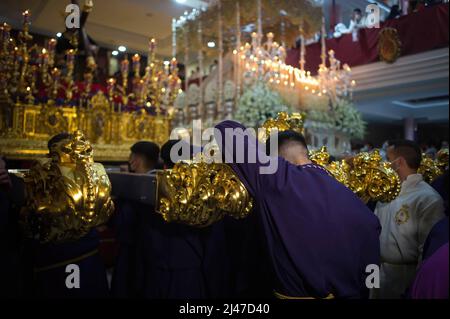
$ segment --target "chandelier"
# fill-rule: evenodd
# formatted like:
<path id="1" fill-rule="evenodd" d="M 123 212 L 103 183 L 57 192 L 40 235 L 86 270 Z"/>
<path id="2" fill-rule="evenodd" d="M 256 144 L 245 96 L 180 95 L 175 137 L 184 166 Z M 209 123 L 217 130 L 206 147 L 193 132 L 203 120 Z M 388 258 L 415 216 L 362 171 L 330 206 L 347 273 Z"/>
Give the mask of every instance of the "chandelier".
<path id="1" fill-rule="evenodd" d="M 346 64 L 342 65 L 340 61 L 335 57 L 335 53 L 332 49 L 327 53 L 325 37 L 326 36 L 325 23 L 324 18 L 322 24 L 321 39 L 322 55 L 321 53 L 322 62 L 315 77 L 310 72 L 305 70 L 306 58 L 306 53 L 304 33 L 300 27 L 300 34 L 301 42 L 299 68 L 294 67 L 286 64 L 286 49 L 281 45 L 274 41 L 274 34 L 271 32 L 266 35 L 266 42 L 262 42 L 263 37 L 262 28 L 262 11 L 261 0 L 257 1 L 258 16 L 257 31 L 252 34 L 252 41 L 235 49 L 232 53 L 236 56 L 235 61 L 245 84 L 249 84 L 253 81 L 258 80 L 270 83 L 273 86 L 285 90 L 303 90 L 304 92 L 322 97 L 328 97 L 333 105 L 341 98 L 353 99 L 353 89 L 356 83 L 351 77 L 351 68 Z"/>

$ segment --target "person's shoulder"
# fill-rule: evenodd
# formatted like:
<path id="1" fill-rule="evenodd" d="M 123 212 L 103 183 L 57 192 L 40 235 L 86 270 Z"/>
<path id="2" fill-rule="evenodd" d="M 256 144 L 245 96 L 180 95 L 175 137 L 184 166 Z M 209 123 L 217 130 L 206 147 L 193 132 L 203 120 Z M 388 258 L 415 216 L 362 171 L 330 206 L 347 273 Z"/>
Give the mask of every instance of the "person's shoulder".
<path id="1" fill-rule="evenodd" d="M 437 199 L 441 199 L 441 197 L 439 193 L 430 185 L 426 182 L 425 181 L 421 181 L 417 186 L 422 196 L 424 196 Z"/>
<path id="2" fill-rule="evenodd" d="M 423 203 L 426 203 L 427 206 L 432 205 L 438 203 L 443 203 L 443 200 L 441 196 L 434 188 L 424 181 L 423 181 L 416 185 L 416 191 L 412 193 L 415 201 Z"/>

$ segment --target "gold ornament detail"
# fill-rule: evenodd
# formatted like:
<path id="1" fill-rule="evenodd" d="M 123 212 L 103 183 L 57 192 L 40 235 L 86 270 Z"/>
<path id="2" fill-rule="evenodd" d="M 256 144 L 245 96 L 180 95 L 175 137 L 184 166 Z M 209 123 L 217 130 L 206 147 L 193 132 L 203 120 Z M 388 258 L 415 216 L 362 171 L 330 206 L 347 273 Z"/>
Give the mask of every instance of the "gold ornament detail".
<path id="1" fill-rule="evenodd" d="M 294 113 L 290 115 L 285 112 L 280 112 L 276 119 L 270 119 L 266 121 L 263 125 L 263 127 L 266 131 L 266 135 L 264 140 L 270 137 L 271 132 L 276 129 L 280 132 L 290 130 L 295 131 L 302 134 L 304 133 L 304 125 L 306 118 L 306 113 Z"/>
<path id="2" fill-rule="evenodd" d="M 63 72 L 56 67 L 56 55 L 57 39 L 51 39 L 42 47 L 32 43 L 33 37 L 28 33 L 31 20 L 31 12 L 27 9 L 23 14 L 23 29 L 16 38 L 11 31 L 11 26 L 5 23 L 0 26 L 0 153 L 11 159 L 34 159 L 37 155 L 46 153 L 46 142 L 51 136 L 63 132 L 70 132 L 80 129 L 95 146 L 96 152 L 96 160 L 109 161 L 124 161 L 128 158 L 130 146 L 139 140 L 152 140 L 161 145 L 169 139 L 171 117 L 174 101 L 181 89 L 181 81 L 178 75 L 177 61 L 173 58 L 167 66 L 161 61 L 156 59 L 156 40 L 149 39 L 148 64 L 145 69 L 145 75 L 141 74 L 140 56 L 136 55 L 132 57 L 133 81 L 128 81 L 130 62 L 127 57 L 121 63 L 122 83 L 118 84 L 116 78 L 110 78 L 104 86 L 106 94 L 94 86 L 103 87 L 94 81 L 97 65 L 93 56 L 87 56 L 85 62 L 85 71 L 82 83 L 77 83 L 75 76 L 75 62 L 79 50 L 75 48 L 66 51 L 65 65 L 68 72 Z M 89 13 L 93 8 L 92 1 L 87 1 L 84 8 Z M 143 128 L 136 128 L 136 117 Z"/>
<path id="3" fill-rule="evenodd" d="M 110 103 L 100 91 L 89 100 L 90 108 L 78 108 L 53 106 L 48 104 L 32 105 L 20 103 L 10 104 L 0 108 L 0 118 L 12 125 L 0 126 L 0 148 L 2 155 L 12 159 L 33 159 L 38 155 L 47 154 L 46 141 L 54 135 L 63 132 L 69 132 L 79 129 L 83 131 L 88 139 L 93 142 L 96 150 L 95 161 L 127 161 L 129 154 L 129 150 L 132 144 L 139 140 L 151 140 L 161 145 L 169 139 L 171 118 L 163 115 L 155 116 L 149 115 L 144 111 L 131 113 L 112 111 Z"/>
<path id="4" fill-rule="evenodd" d="M 38 163 L 24 175 L 24 179 L 27 198 L 27 204 L 21 212 L 22 222 L 26 231 L 30 236 L 37 237 L 42 243 L 73 241 L 83 237 L 93 228 L 107 222 L 114 210 L 114 205 L 110 197 L 111 185 L 108 177 L 102 165 L 93 161 L 93 148 L 80 131 L 76 131 L 70 138 L 61 141 L 52 146 L 49 159 L 45 159 Z"/>
<path id="5" fill-rule="evenodd" d="M 391 168 L 389 163 L 383 162 L 378 150 L 376 150 L 372 153 L 361 153 L 350 160 L 337 161 L 329 163 L 329 155 L 325 146 L 321 150 L 310 152 L 310 157 L 313 162 L 326 168 L 334 178 L 352 190 L 359 198 L 366 203 L 370 201 L 374 201 L 389 202 L 395 199 L 399 194 L 401 185 L 400 180 L 395 171 Z"/>
<path id="6" fill-rule="evenodd" d="M 391 168 L 391 164 L 387 162 L 383 162 L 378 150 L 371 153 L 363 153 L 359 154 L 353 159 L 348 180 L 349 187 L 365 202 L 372 201 L 389 202 L 395 199 L 400 192 L 401 184 L 398 174 Z"/>
<path id="7" fill-rule="evenodd" d="M 230 216 L 237 219 L 243 219 L 251 213 L 253 206 L 253 201 L 245 187 L 234 172 L 228 165 L 216 163 L 208 164 L 203 162 L 199 163 L 188 164 L 183 162 L 177 164 L 172 170 L 160 172 L 157 177 L 158 181 L 158 187 L 157 210 L 164 218 L 168 222 L 177 222 L 199 227 L 206 227 L 220 220 L 226 216 Z"/>
<path id="8" fill-rule="evenodd" d="M 380 31 L 379 35 L 378 50 L 380 59 L 388 63 L 393 63 L 400 57 L 401 53 L 402 44 L 400 40 L 398 35 L 398 31 L 394 28 L 385 28 Z"/>
<path id="9" fill-rule="evenodd" d="M 436 164 L 439 168 L 440 170 L 443 175 L 448 168 L 449 164 L 449 149 L 447 148 L 442 148 L 437 154 Z"/>
<path id="10" fill-rule="evenodd" d="M 330 163 L 330 155 L 327 150 L 327 148 L 328 147 L 324 146 L 318 150 L 310 151 L 309 154 L 310 160 L 317 164 L 318 165 L 322 165 L 320 166 L 327 167 Z"/>
<path id="11" fill-rule="evenodd" d="M 396 213 L 395 217 L 395 221 L 397 225 L 401 225 L 407 223 L 410 217 L 409 210 L 409 206 L 407 205 L 403 205 L 401 209 Z"/>
<path id="12" fill-rule="evenodd" d="M 418 173 L 422 175 L 424 180 L 428 183 L 432 183 L 436 178 L 443 174 L 443 172 L 438 164 L 438 162 L 434 160 L 425 154 L 422 154 L 422 161 L 420 166 L 418 170 Z M 443 165 L 442 162 L 441 165 Z"/>

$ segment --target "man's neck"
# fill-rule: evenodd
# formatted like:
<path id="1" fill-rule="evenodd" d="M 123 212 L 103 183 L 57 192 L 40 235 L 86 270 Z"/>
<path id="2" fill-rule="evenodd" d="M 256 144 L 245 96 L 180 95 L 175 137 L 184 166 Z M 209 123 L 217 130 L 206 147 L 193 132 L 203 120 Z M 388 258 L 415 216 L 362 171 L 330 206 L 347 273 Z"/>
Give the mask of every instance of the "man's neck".
<path id="1" fill-rule="evenodd" d="M 312 164 L 312 161 L 310 159 L 306 158 L 298 158 L 296 161 L 296 165 L 298 166 L 309 165 L 307 164 Z"/>
<path id="2" fill-rule="evenodd" d="M 411 170 L 410 170 L 406 172 L 405 173 L 400 175 L 400 178 L 402 182 L 405 182 L 408 178 L 409 176 L 417 174 L 417 171 Z"/>

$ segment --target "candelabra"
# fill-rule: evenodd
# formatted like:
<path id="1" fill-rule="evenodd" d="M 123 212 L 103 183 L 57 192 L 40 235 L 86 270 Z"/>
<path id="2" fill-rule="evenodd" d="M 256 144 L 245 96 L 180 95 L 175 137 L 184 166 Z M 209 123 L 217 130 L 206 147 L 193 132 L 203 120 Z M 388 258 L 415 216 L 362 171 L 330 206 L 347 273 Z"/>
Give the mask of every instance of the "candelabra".
<path id="1" fill-rule="evenodd" d="M 258 12 L 257 32 L 252 33 L 252 41 L 242 46 L 238 46 L 233 52 L 235 56 L 236 65 L 239 75 L 247 85 L 252 83 L 256 80 L 268 82 L 274 87 L 284 90 L 290 90 L 295 91 L 302 90 L 307 93 L 319 96 L 328 96 L 333 106 L 341 98 L 345 98 L 352 99 L 353 88 L 357 83 L 351 79 L 351 68 L 346 64 L 342 66 L 340 61 L 335 57 L 335 53 L 332 49 L 327 53 L 325 37 L 326 37 L 325 25 L 323 21 L 322 34 L 322 51 L 321 55 L 322 61 L 316 76 L 313 76 L 310 71 L 305 71 L 306 59 L 306 51 L 303 27 L 300 26 L 300 36 L 301 40 L 299 68 L 294 67 L 286 64 L 286 50 L 284 46 L 274 41 L 274 34 L 271 32 L 267 34 L 265 43 L 262 43 L 263 36 L 262 31 L 262 17 L 261 0 L 257 0 Z"/>
<path id="2" fill-rule="evenodd" d="M 139 55 L 132 56 L 132 66 L 127 58 L 121 61 L 121 81 L 114 78 L 108 79 L 105 85 L 94 82 L 97 65 L 93 56 L 88 56 L 85 61 L 85 72 L 81 81 L 75 79 L 75 63 L 78 52 L 77 48 L 66 50 L 64 68 L 59 68 L 55 62 L 57 40 L 49 39 L 42 48 L 32 42 L 33 38 L 29 33 L 31 12 L 27 10 L 23 14 L 23 27 L 17 38 L 11 37 L 11 27 L 5 23 L 0 26 L 0 145 L 3 155 L 13 158 L 28 158 L 47 153 L 45 141 L 53 135 L 65 131 L 82 130 L 93 143 L 98 143 L 96 157 L 108 160 L 125 160 L 128 156 L 130 144 L 140 139 L 152 140 L 162 145 L 169 137 L 171 117 L 169 113 L 180 90 L 181 82 L 178 76 L 177 62 L 174 58 L 169 64 L 156 60 L 156 41 L 151 38 L 149 46 L 149 62 L 144 75 L 140 74 L 141 60 Z M 150 106 L 154 106 L 156 112 L 145 112 Z M 129 80 L 130 66 L 132 70 L 133 79 Z"/>

